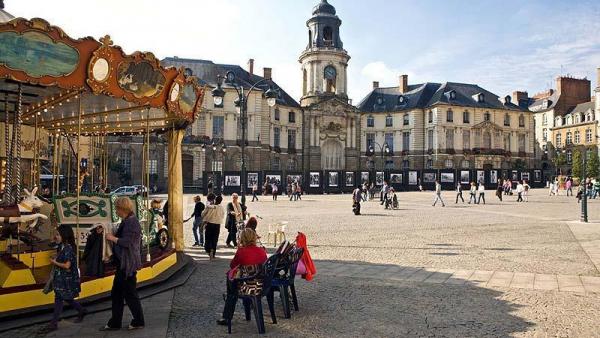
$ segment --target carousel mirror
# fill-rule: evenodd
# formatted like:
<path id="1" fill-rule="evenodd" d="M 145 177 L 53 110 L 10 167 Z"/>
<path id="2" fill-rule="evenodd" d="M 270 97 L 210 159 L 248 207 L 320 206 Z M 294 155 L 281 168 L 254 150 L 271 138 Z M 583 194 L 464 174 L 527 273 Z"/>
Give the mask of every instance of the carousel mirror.
<path id="1" fill-rule="evenodd" d="M 178 83 L 174 83 L 174 84 L 171 90 L 170 97 L 170 101 L 175 102 L 179 97 L 180 90 L 180 86 Z"/>
<path id="2" fill-rule="evenodd" d="M 103 82 L 104 81 L 108 78 L 109 70 L 109 65 L 107 60 L 103 58 L 100 58 L 94 62 L 92 69 L 92 74 L 95 80 L 99 82 Z"/>

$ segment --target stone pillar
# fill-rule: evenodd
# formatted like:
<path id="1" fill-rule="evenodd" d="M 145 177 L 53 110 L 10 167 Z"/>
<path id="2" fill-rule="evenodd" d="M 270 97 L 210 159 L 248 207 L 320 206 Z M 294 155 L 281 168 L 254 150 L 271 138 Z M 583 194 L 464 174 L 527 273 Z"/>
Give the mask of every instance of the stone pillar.
<path id="1" fill-rule="evenodd" d="M 182 142 L 185 130 L 172 130 L 167 133 L 168 143 L 168 193 L 169 213 L 168 217 L 169 223 L 169 234 L 173 241 L 175 250 L 181 252 L 184 250 L 183 220 L 183 190 L 182 167 Z"/>

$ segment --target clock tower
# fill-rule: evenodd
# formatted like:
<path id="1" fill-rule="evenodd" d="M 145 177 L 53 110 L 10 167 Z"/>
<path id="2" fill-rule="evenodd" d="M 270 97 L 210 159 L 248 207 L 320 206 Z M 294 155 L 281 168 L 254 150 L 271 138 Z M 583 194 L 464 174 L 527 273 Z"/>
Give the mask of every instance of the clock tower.
<path id="1" fill-rule="evenodd" d="M 321 0 L 319 4 L 314 7 L 311 18 L 307 21 L 308 33 L 308 45 L 299 58 L 303 76 L 301 106 L 307 106 L 335 96 L 343 102 L 348 102 L 347 87 L 347 68 L 350 57 L 344 49 L 340 36 L 340 27 L 342 22 L 336 14 L 335 8 L 325 0 Z"/>

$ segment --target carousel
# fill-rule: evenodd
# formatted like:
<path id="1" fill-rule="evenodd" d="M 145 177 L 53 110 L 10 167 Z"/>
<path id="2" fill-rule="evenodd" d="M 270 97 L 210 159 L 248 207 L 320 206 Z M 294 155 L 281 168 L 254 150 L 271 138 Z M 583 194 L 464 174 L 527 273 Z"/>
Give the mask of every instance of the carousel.
<path id="1" fill-rule="evenodd" d="M 42 293 L 51 271 L 50 259 L 56 252 L 52 245 L 53 232 L 59 224 L 67 224 L 73 227 L 79 249 L 78 257 L 82 280 L 80 299 L 84 302 L 109 295 L 115 269 L 104 260 L 100 275 L 86 275 L 86 260 L 82 258 L 88 239 L 98 226 L 108 229 L 118 226 L 120 220 L 114 209 L 115 194 L 100 192 L 83 192 L 82 186 L 86 177 L 98 177 L 96 185 L 107 186 L 109 156 L 106 147 L 107 137 L 123 135 L 144 135 L 143 185 L 149 187 L 150 134 L 160 134 L 168 140 L 169 214 L 168 228 L 152 209 L 147 192 L 132 197 L 143 232 L 142 268 L 138 273 L 138 284 L 147 285 L 160 280 L 177 268 L 183 246 L 183 202 L 181 145 L 185 128 L 195 120 L 205 89 L 181 69 L 163 67 L 153 54 L 138 52 L 128 55 L 107 36 L 98 40 L 88 37 L 76 40 L 42 19 L 17 18 L 0 24 L 0 117 L 4 123 L 3 150 L 6 156 L 2 162 L 0 224 L 0 319 L 50 308 L 55 295 Z M 42 167 L 40 163 L 41 146 L 49 139 L 52 144 L 52 185 L 43 195 L 40 188 Z M 35 154 L 29 171 L 24 170 L 22 162 L 23 128 L 35 128 L 33 150 Z M 59 158 L 63 151 L 76 158 L 75 164 L 77 181 L 67 185 L 66 191 L 60 189 L 61 172 L 75 171 L 71 168 L 62 168 Z M 81 165 L 85 142 L 93 145 L 88 165 Z"/>

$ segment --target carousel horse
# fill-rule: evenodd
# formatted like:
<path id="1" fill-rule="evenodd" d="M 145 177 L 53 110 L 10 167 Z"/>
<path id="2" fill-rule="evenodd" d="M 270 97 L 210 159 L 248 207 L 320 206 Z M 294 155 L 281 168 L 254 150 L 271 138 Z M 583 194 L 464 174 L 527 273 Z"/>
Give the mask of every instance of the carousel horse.
<path id="1" fill-rule="evenodd" d="M 38 189 L 36 186 L 31 193 L 26 189 L 24 189 L 25 195 L 24 199 L 17 205 L 9 205 L 11 206 L 0 207 L 0 224 L 4 224 L 0 233 L 0 239 L 5 239 L 12 235 L 16 237 L 18 233 L 18 228 L 20 224 L 27 224 L 27 229 L 30 233 L 37 229 L 39 219 L 45 220 L 49 218 L 45 215 L 37 212 L 43 205 L 43 202 L 35 195 Z"/>

